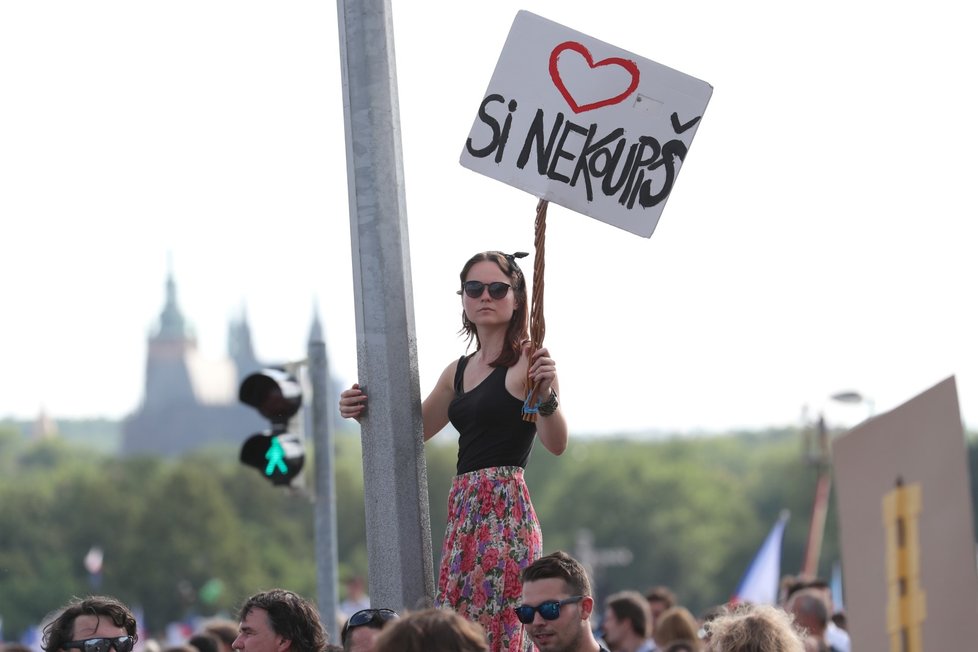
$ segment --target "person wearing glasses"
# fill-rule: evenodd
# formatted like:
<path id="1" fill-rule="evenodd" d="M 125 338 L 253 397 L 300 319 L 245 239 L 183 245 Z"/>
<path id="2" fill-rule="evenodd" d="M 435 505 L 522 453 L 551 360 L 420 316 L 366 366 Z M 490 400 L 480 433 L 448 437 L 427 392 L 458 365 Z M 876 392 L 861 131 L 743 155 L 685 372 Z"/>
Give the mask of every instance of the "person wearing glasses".
<path id="1" fill-rule="evenodd" d="M 590 584 L 585 568 L 575 559 L 563 551 L 557 551 L 535 561 L 522 572 L 522 603 L 513 610 L 539 652 L 609 652 L 594 637 L 589 621 L 594 605 Z"/>
<path id="2" fill-rule="evenodd" d="M 551 454 L 560 455 L 567 447 L 568 429 L 557 400 L 558 385 L 555 362 L 544 346 L 532 353 L 527 339 L 529 309 L 525 276 L 515 260 L 528 254 L 493 251 L 478 253 L 467 261 L 460 272 L 462 332 L 476 351 L 449 363 L 421 407 L 425 442 L 451 423 L 460 435 L 456 474 L 448 500 L 448 518 L 442 550 L 435 607 L 448 607 L 484 627 L 492 652 L 526 652 L 530 646 L 513 611 L 520 591 L 519 573 L 542 554 L 542 534 L 523 476 L 536 437 Z M 367 396 L 357 384 L 341 393 L 340 410 L 342 417 L 360 419 L 367 407 Z M 529 388 L 535 384 L 543 401 L 532 406 L 527 399 Z M 524 420 L 524 410 L 539 417 L 534 420 Z"/>
<path id="3" fill-rule="evenodd" d="M 355 612 L 344 624 L 341 633 L 341 640 L 344 652 L 373 652 L 375 642 L 381 631 L 388 622 L 398 618 L 398 614 L 393 610 L 383 608 L 379 609 L 369 608 Z"/>
<path id="4" fill-rule="evenodd" d="M 232 643 L 232 649 L 242 652 L 325 652 L 327 648 L 327 632 L 320 619 L 318 609 L 309 601 L 294 592 L 281 589 L 273 589 L 252 595 L 240 609 L 238 635 Z"/>
<path id="5" fill-rule="evenodd" d="M 58 614 L 44 629 L 42 648 L 47 652 L 69 652 L 76 650 L 83 652 L 131 652 L 138 638 L 136 620 L 131 610 L 116 598 L 105 596 L 90 596 L 83 599 L 73 600 L 59 610 Z"/>

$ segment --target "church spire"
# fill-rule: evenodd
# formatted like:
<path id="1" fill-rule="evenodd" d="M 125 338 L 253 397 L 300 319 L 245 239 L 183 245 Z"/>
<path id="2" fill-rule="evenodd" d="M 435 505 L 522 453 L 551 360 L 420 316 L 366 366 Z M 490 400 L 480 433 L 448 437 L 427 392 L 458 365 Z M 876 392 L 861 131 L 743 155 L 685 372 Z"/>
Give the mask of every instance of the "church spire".
<path id="1" fill-rule="evenodd" d="M 313 318 L 308 339 L 308 342 L 325 342 L 322 327 L 319 317 L 318 301 L 315 301 L 313 308 Z"/>
<path id="2" fill-rule="evenodd" d="M 194 340 L 193 332 L 183 315 L 177 303 L 177 292 L 172 267 L 172 260 L 168 255 L 168 268 L 166 286 L 166 302 L 160 316 L 157 338 L 164 340 L 174 340 L 178 341 L 189 340 Z"/>
<path id="3" fill-rule="evenodd" d="M 239 316 L 230 320 L 228 330 L 228 355 L 234 361 L 239 377 L 239 381 L 249 374 L 257 370 L 260 366 L 254 352 L 250 328 L 245 308 L 242 304 Z"/>

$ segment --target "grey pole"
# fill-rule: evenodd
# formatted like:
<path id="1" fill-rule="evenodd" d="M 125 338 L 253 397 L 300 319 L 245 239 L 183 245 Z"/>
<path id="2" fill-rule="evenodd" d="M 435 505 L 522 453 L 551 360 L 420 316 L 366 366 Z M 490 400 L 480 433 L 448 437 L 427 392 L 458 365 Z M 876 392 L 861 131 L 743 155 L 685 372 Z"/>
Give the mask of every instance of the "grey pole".
<path id="1" fill-rule="evenodd" d="M 433 603 L 434 589 L 426 473 L 424 457 L 414 317 L 390 0 L 338 0 L 338 19 L 345 119 L 359 380 L 370 405 L 361 420 L 370 598 L 373 607 L 416 609 Z"/>
<path id="2" fill-rule="evenodd" d="M 336 506 L 334 464 L 334 441 L 330 418 L 335 409 L 330 385 L 329 366 L 325 343 L 321 341 L 309 341 L 308 346 L 308 367 L 312 389 L 312 427 L 314 448 L 315 488 L 314 516 L 318 604 L 322 620 L 328 632 L 335 635 L 337 620 L 337 575 L 338 561 L 336 523 Z M 332 636 L 334 641 L 338 641 L 338 637 Z"/>

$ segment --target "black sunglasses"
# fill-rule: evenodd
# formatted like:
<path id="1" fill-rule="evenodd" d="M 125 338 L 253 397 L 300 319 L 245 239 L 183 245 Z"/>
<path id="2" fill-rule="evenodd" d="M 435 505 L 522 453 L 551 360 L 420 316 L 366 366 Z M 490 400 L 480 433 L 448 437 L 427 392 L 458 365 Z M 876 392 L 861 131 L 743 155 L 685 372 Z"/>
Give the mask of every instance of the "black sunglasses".
<path id="1" fill-rule="evenodd" d="M 348 632 L 353 628 L 370 624 L 375 624 L 382 625 L 391 620 L 400 617 L 394 610 L 384 608 L 378 609 L 365 609 L 354 613 L 348 620 L 344 626 L 342 632 L 342 642 L 345 643 Z"/>
<path id="2" fill-rule="evenodd" d="M 586 596 L 577 595 L 559 601 L 555 600 L 546 601 L 535 607 L 526 605 L 521 605 L 514 608 L 517 618 L 524 624 L 531 624 L 535 617 L 535 613 L 539 612 L 542 618 L 549 621 L 558 619 L 560 615 L 560 607 L 565 604 L 580 602 Z"/>
<path id="3" fill-rule="evenodd" d="M 131 652 L 134 646 L 135 641 L 133 637 L 129 635 L 112 638 L 94 638 L 77 641 L 71 641 L 63 645 L 63 649 L 70 649 L 75 648 L 80 649 L 84 652 L 109 652 L 110 648 L 114 647 L 117 652 Z"/>
<path id="4" fill-rule="evenodd" d="M 466 281 L 463 285 L 463 289 L 466 295 L 474 299 L 480 298 L 482 296 L 484 289 L 488 287 L 489 295 L 492 299 L 498 300 L 505 297 L 512 285 L 502 282 L 494 282 L 487 284 L 477 281 Z"/>

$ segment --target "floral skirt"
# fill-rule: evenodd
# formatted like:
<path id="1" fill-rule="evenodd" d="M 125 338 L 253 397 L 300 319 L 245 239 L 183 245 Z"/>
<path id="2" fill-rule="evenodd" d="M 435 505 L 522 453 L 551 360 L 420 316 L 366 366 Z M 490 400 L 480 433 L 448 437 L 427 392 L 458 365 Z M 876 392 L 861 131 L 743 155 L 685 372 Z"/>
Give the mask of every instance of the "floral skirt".
<path id="1" fill-rule="evenodd" d="M 455 476 L 448 500 L 448 517 L 440 565 L 436 606 L 451 608 L 470 620 L 480 624 L 486 632 L 491 652 L 525 652 L 531 650 L 531 644 L 513 610 L 521 601 L 521 571 L 542 555 L 542 533 L 520 467 L 492 467 Z"/>

